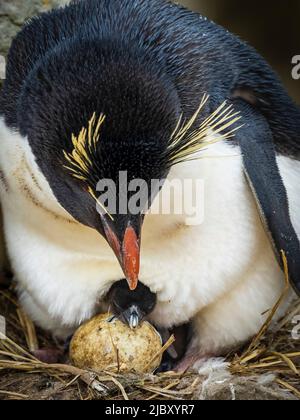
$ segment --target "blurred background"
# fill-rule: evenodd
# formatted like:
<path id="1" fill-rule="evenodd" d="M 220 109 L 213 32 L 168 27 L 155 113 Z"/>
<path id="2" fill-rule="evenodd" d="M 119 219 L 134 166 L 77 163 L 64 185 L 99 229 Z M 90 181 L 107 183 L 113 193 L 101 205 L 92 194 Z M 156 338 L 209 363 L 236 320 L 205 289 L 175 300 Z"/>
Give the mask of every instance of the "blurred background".
<path id="1" fill-rule="evenodd" d="M 270 62 L 273 67 L 280 75 L 285 85 L 288 89 L 291 95 L 300 103 L 300 80 L 293 80 L 291 75 L 292 65 L 292 57 L 296 55 L 300 55 L 300 0 L 273 1 L 267 0 L 180 0 L 179 2 L 190 8 L 198 11 L 238 35 L 252 45 Z"/>

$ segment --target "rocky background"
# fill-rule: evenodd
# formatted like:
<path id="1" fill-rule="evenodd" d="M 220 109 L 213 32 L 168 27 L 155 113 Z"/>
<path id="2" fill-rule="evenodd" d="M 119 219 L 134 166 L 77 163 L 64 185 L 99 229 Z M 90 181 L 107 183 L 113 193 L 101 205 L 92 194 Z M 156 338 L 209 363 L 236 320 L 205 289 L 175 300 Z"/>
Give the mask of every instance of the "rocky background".
<path id="1" fill-rule="evenodd" d="M 26 19 L 41 12 L 49 10 L 53 7 L 57 6 L 63 2 L 60 0 L 0 0 L 0 54 L 6 54 L 12 39 L 18 31 Z"/>
<path id="2" fill-rule="evenodd" d="M 267 0 L 232 0 L 181 0 L 185 5 L 199 11 L 225 27 L 245 40 L 255 47 L 272 65 L 281 77 L 290 94 L 300 103 L 300 80 L 296 81 L 291 77 L 292 65 L 292 57 L 300 54 L 300 0 L 277 1 L 271 2 Z"/>

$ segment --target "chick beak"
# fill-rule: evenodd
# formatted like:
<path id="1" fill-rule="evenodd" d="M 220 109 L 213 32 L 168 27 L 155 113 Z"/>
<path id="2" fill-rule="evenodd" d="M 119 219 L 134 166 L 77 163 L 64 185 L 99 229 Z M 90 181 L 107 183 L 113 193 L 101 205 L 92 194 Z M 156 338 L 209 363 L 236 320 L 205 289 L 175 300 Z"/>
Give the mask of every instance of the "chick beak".
<path id="1" fill-rule="evenodd" d="M 136 329 L 138 326 L 140 322 L 139 317 L 137 313 L 132 313 L 130 316 L 129 323 L 129 327 L 132 329 Z"/>
<path id="2" fill-rule="evenodd" d="M 139 325 L 143 318 L 143 317 L 139 309 L 136 305 L 132 305 L 128 311 L 127 310 L 128 314 L 124 313 L 125 319 L 131 329 L 136 329 Z"/>
<path id="3" fill-rule="evenodd" d="M 128 283 L 129 287 L 132 291 L 136 289 L 138 284 L 140 267 L 140 240 L 134 228 L 129 224 L 126 229 L 122 240 L 120 240 L 114 231 L 109 225 L 105 225 L 105 232 L 106 238 L 109 244 L 113 250 L 118 259 Z"/>

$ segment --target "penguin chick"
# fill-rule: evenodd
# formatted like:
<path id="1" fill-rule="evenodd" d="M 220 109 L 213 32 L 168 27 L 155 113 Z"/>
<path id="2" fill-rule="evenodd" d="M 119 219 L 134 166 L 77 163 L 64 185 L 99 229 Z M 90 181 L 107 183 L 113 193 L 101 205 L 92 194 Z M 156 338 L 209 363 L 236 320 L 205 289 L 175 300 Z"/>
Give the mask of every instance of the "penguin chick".
<path id="1" fill-rule="evenodd" d="M 137 287 L 134 291 L 130 291 L 126 279 L 118 281 L 114 284 L 108 293 L 107 299 L 110 311 L 121 320 L 129 325 L 130 328 L 134 329 L 154 310 L 157 300 L 156 295 L 150 291 L 148 287 L 139 282 Z"/>

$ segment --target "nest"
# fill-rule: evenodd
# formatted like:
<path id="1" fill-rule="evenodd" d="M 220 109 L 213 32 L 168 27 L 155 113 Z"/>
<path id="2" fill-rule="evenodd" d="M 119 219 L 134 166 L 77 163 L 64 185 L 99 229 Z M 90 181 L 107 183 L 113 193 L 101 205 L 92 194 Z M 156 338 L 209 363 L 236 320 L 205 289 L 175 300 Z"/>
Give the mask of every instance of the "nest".
<path id="1" fill-rule="evenodd" d="M 67 364 L 48 364 L 40 362 L 32 354 L 37 348 L 55 348 L 59 345 L 44 332 L 36 328 L 20 307 L 16 299 L 13 286 L 6 290 L 0 290 L 0 314 L 6 318 L 7 329 L 5 340 L 0 340 L 0 399 L 75 399 L 84 400 L 97 399 L 114 400 L 145 399 L 149 400 L 162 399 L 191 399 L 200 381 L 199 376 L 192 372 L 184 375 L 175 373 L 168 373 L 156 375 L 121 375 L 110 372 L 94 372 L 82 370 Z"/>
<path id="2" fill-rule="evenodd" d="M 83 400 L 103 399 L 108 400 L 188 400 L 203 399 L 203 384 L 208 380 L 197 372 L 189 372 L 182 374 L 171 372 L 154 375 L 137 376 L 132 374 L 125 376 L 109 372 L 94 372 L 82 370 L 67 364 L 48 364 L 40 362 L 31 354 L 38 348 L 57 348 L 57 344 L 46 333 L 36 328 L 19 306 L 14 293 L 14 287 L 10 285 L 10 289 L 0 290 L 0 314 L 6 318 L 7 328 L 5 340 L 0 340 L 0 399 Z M 300 302 L 295 303 L 286 317 L 276 324 L 272 321 L 288 290 L 288 283 L 280 299 L 272 310 L 266 323 L 251 343 L 246 347 L 227 356 L 228 370 L 230 377 L 230 387 L 236 381 L 244 380 L 249 384 L 265 375 L 272 378 L 272 387 L 276 386 L 288 399 L 295 398 L 300 399 L 300 342 L 291 339 L 292 321 L 295 316 L 300 313 Z"/>

